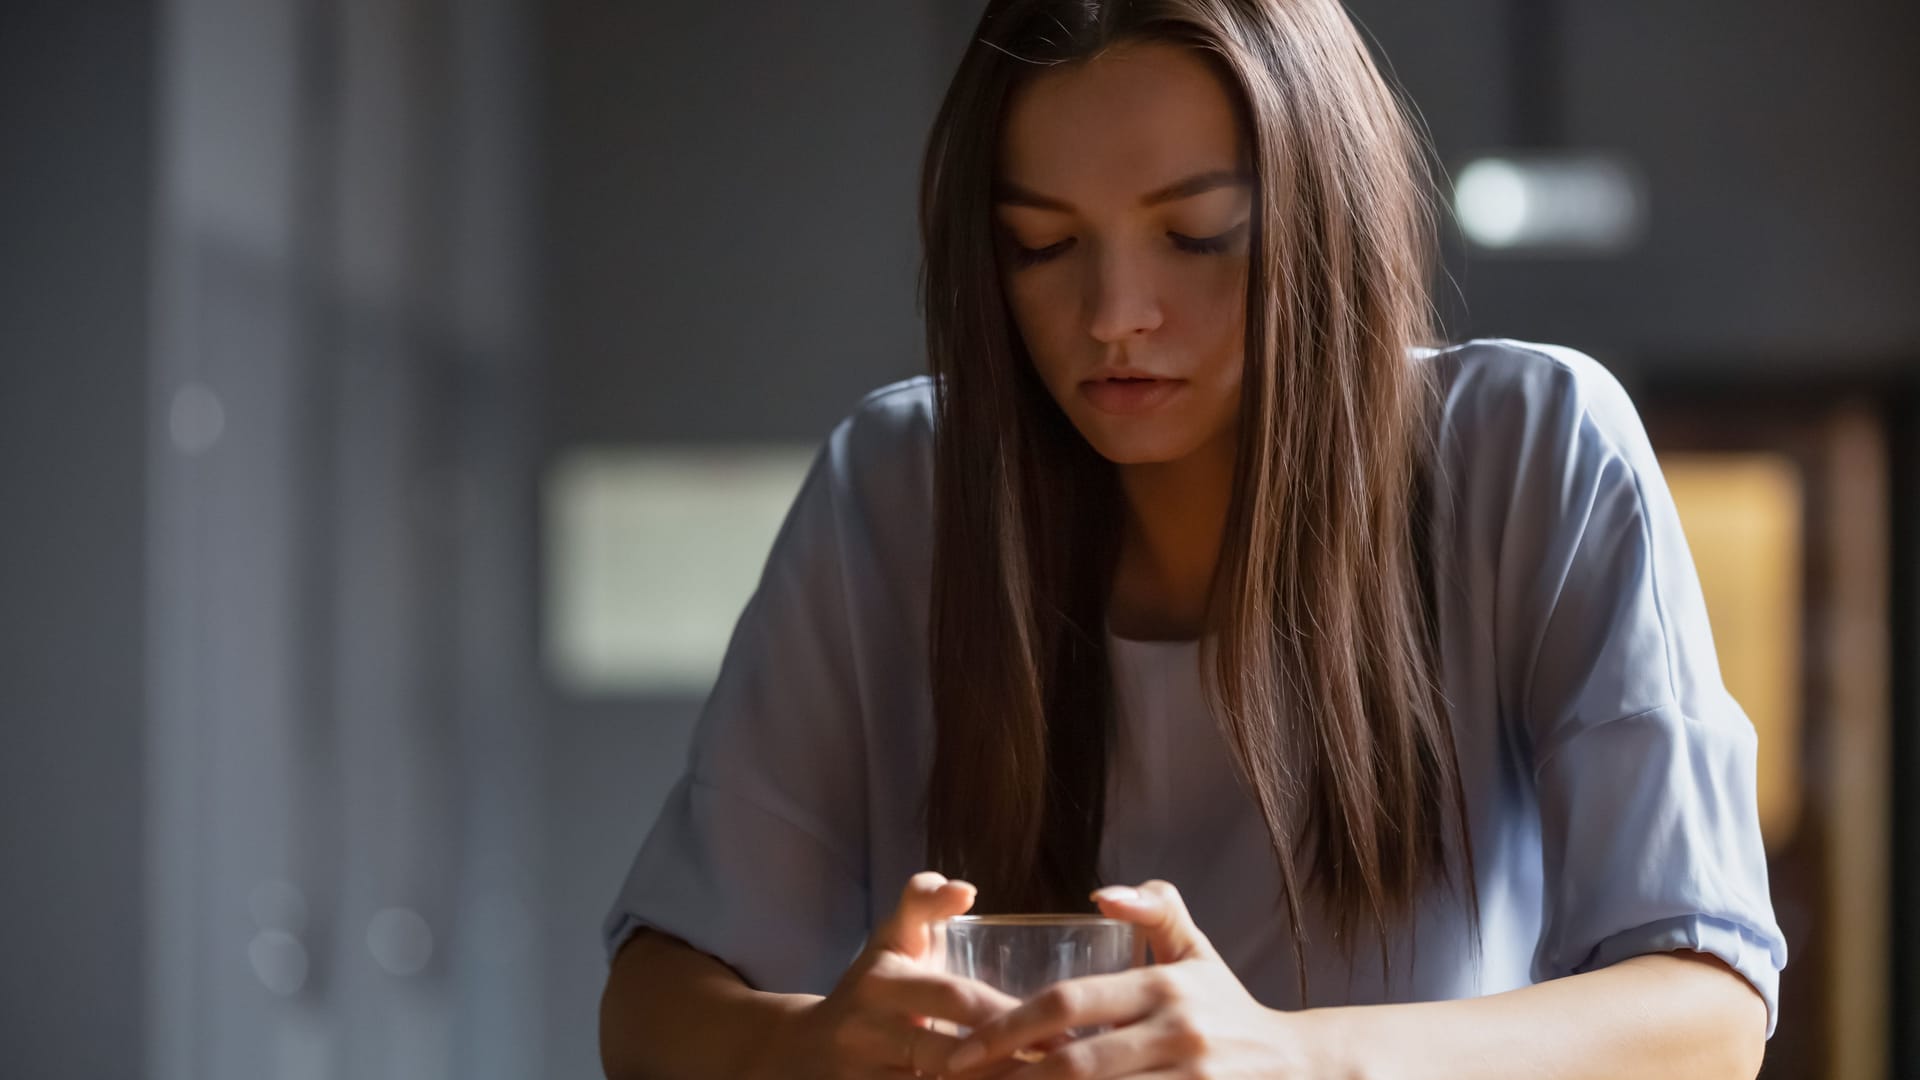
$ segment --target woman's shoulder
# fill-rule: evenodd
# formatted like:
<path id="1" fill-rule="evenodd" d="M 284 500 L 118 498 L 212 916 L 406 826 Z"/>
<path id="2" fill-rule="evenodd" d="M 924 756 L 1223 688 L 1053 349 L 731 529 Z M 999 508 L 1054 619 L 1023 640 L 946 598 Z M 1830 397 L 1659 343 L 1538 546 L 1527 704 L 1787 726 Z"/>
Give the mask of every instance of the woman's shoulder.
<path id="1" fill-rule="evenodd" d="M 833 428 L 824 447 L 825 463 L 842 488 L 877 500 L 897 502 L 903 497 L 916 506 L 914 494 L 930 492 L 933 456 L 934 399 L 932 378 L 924 375 L 893 382 L 868 392 Z"/>
<path id="2" fill-rule="evenodd" d="M 929 558 L 932 544 L 934 383 L 925 375 L 884 385 L 864 395 L 833 427 L 820 450 L 801 502 L 812 507 L 819 518 L 832 521 L 835 555 L 859 580 L 857 591 L 881 606 L 915 605 L 930 578 Z"/>
<path id="3" fill-rule="evenodd" d="M 1443 446 L 1457 454 L 1464 452 L 1483 467 L 1496 464 L 1488 458 L 1510 458 L 1512 466 L 1522 467 L 1527 459 L 1596 465 L 1616 460 L 1636 469 L 1653 466 L 1653 457 L 1640 416 L 1619 379 L 1594 357 L 1568 346 L 1503 338 L 1478 338 L 1445 348 L 1424 350 L 1421 355 L 1434 366 L 1441 404 L 1439 433 Z"/>
<path id="4" fill-rule="evenodd" d="M 930 443 L 934 414 L 933 379 L 927 375 L 918 375 L 881 386 L 866 393 L 835 429 L 835 436 L 859 440 L 863 449 L 897 449 L 900 444 Z"/>

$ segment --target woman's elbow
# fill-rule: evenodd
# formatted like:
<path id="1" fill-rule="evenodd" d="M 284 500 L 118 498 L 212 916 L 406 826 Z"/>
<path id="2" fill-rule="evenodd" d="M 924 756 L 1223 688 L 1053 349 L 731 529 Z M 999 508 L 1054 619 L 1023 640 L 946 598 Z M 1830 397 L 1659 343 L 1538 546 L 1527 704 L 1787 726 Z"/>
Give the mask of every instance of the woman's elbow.
<path id="1" fill-rule="evenodd" d="M 1759 990 L 1744 976 L 1716 957 L 1701 954 L 1699 958 L 1712 968 L 1719 994 L 1726 1002 L 1719 1029 L 1723 1037 L 1721 1043 L 1726 1049 L 1724 1075 L 1729 1080 L 1755 1080 L 1761 1069 L 1767 1045 L 1768 1006 Z"/>

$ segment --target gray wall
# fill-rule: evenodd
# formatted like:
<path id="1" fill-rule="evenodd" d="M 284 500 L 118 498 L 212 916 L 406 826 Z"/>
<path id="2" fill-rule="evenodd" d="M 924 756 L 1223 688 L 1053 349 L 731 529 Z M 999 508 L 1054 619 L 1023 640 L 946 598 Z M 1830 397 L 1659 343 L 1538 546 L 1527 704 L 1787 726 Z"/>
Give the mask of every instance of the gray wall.
<path id="1" fill-rule="evenodd" d="M 168 0 L 162 37 L 152 367 L 157 412 L 183 393 L 221 401 L 224 420 L 203 437 L 152 442 L 149 830 L 149 1074 L 157 1080 L 256 1077 L 518 1078 L 545 1072 L 539 990 L 541 729 L 532 674 L 532 411 L 526 261 L 525 28 L 518 0 Z"/>
<path id="2" fill-rule="evenodd" d="M 912 291 L 918 256 L 914 220 L 918 157 L 955 38 L 933 4 L 873 0 L 829 5 L 780 3 L 613 5 L 585 0 L 556 0 L 544 6 L 548 59 L 544 113 L 545 308 L 551 369 L 550 417 L 554 442 L 814 438 L 866 389 L 922 368 Z"/>
<path id="3" fill-rule="evenodd" d="M 441 5 L 363 0 L 174 0 L 163 4 L 12 2 L 0 13 L 0 547 L 0 1073 L 9 1077 L 526 1076 L 542 1073 L 537 978 L 538 719 L 531 703 L 531 400 L 526 391 L 524 145 L 519 145 L 521 32 L 512 0 Z M 397 973 L 367 941 L 372 910 L 406 905 L 434 919 L 435 953 L 417 978 Z M 300 987 L 275 994 L 248 944 L 258 918 L 300 922 L 309 961 Z M 175 391 L 192 386 L 224 403 L 224 424 L 169 426 Z M 250 888 L 282 876 L 305 891 L 304 913 L 261 910 Z"/>
<path id="4" fill-rule="evenodd" d="M 145 341 L 154 19 L 147 3 L 112 0 L 83 4 L 14 0 L 0 11 L 0 284 L 0 663 L 0 941 L 0 1072 L 16 1076 L 130 1077 L 142 1066 L 142 786 Z"/>
<path id="5" fill-rule="evenodd" d="M 920 149 L 970 14 L 966 5 L 870 0 L 847 3 L 627 4 L 556 0 L 543 5 L 543 252 L 548 455 L 582 444 L 817 439 L 869 389 L 922 370 L 920 325 L 913 307 L 917 252 L 915 190 Z M 596 928 L 683 758 L 698 701 L 572 701 L 556 695 L 548 707 L 550 919 L 547 1023 L 556 1076 L 592 1076 L 597 999 L 605 971 Z"/>

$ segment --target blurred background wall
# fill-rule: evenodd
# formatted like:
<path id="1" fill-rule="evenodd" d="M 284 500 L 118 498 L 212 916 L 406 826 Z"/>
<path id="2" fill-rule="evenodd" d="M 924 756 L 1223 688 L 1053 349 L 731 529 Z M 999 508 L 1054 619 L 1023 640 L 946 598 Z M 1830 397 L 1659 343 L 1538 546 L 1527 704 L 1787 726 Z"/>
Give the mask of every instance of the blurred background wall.
<path id="1" fill-rule="evenodd" d="M 146 3 L 110 2 L 85 7 L 45 4 L 0 9 L 0 266 L 0 617 L 0 926 L 0 1058 L 43 1075 L 136 1076 L 142 1073 L 144 890 L 143 781 L 145 705 L 147 326 L 158 12 Z"/>
<path id="2" fill-rule="evenodd" d="M 665 602 L 638 536 L 704 540 L 735 520 L 657 478 L 697 468 L 704 485 L 778 504 L 780 472 L 872 387 L 923 368 L 913 299 L 915 179 L 922 137 L 979 6 L 969 0 L 644 5 L 584 0 L 14 0 L 0 19 L 0 852 L 0 1073 L 28 1077 L 593 1077 L 600 915 L 682 760 L 701 694 L 699 668 L 640 676 L 627 626 L 729 623 L 737 592 Z M 1767 1076 L 1920 1076 L 1920 807 L 1897 779 L 1920 767 L 1920 575 L 1920 206 L 1920 8 L 1887 0 L 1649 3 L 1590 0 L 1361 0 L 1350 5 L 1431 129 L 1444 166 L 1601 152 L 1638 172 L 1646 220 L 1633 243 L 1605 252 L 1492 251 L 1449 223 L 1441 301 L 1452 337 L 1509 336 L 1573 344 L 1622 374 L 1673 470 L 1703 492 L 1687 525 L 1704 564 L 1780 524 L 1765 582 L 1793 579 L 1764 642 L 1797 677 L 1746 692 L 1780 799 L 1769 839 L 1777 901 L 1796 948 Z M 1772 502 L 1710 500 L 1763 473 Z M 749 588 L 751 558 L 712 571 Z M 1752 581 L 1729 575 L 1722 596 L 1752 597 Z"/>

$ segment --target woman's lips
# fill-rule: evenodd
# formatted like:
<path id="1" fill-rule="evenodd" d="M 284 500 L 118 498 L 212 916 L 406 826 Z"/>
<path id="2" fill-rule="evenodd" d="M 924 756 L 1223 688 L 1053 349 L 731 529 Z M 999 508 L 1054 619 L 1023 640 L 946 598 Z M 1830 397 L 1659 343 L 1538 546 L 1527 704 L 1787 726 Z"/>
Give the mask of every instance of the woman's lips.
<path id="1" fill-rule="evenodd" d="M 1135 415 L 1156 409 L 1172 398 L 1185 384 L 1185 380 L 1156 378 L 1109 378 L 1088 380 L 1079 384 L 1080 393 L 1098 410 L 1115 415 Z"/>

